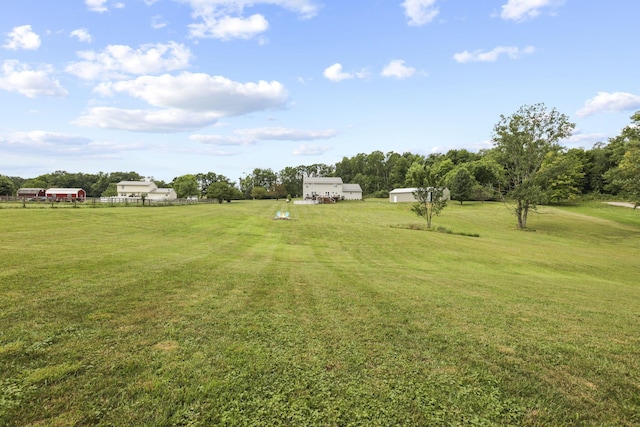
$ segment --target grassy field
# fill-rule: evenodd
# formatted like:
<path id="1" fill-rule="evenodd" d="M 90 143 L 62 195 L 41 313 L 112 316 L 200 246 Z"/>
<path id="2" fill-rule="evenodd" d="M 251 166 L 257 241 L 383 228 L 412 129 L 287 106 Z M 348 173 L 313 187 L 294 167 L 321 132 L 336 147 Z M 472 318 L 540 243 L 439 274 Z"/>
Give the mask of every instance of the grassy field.
<path id="1" fill-rule="evenodd" d="M 306 206 L 273 201 L 246 201 L 226 204 L 162 207 L 0 209 L 0 426 L 108 426 L 310 425 L 329 426 L 450 425 L 639 425 L 640 417 L 640 211 L 594 203 L 556 208 L 545 207 L 530 218 L 531 232 L 516 231 L 516 221 L 501 203 L 449 205 L 434 222 L 452 234 L 414 230 L 421 222 L 406 205 L 375 201 Z M 291 221 L 273 221 L 276 210 L 289 210 Z"/>

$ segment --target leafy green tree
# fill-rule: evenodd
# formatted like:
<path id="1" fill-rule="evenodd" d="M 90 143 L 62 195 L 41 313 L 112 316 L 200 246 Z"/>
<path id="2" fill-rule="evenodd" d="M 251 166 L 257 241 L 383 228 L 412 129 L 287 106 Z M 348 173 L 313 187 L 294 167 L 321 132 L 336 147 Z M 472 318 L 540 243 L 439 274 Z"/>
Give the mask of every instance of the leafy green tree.
<path id="1" fill-rule="evenodd" d="M 2 175 L 0 175 L 0 196 L 13 196 L 16 190 L 13 182 L 9 177 Z"/>
<path id="2" fill-rule="evenodd" d="M 405 180 L 405 186 L 410 187 L 418 187 L 422 186 L 426 178 L 426 170 L 424 162 L 419 160 L 415 160 L 408 169 Z"/>
<path id="3" fill-rule="evenodd" d="M 302 194 L 302 190 L 304 173 L 303 166 L 298 166 L 296 167 L 286 167 L 278 173 L 278 178 L 281 183 L 285 186 L 287 194 L 292 195 L 296 197 Z"/>
<path id="4" fill-rule="evenodd" d="M 118 195 L 117 188 L 117 183 L 110 183 L 105 190 L 101 193 L 100 197 L 114 197 Z"/>
<path id="5" fill-rule="evenodd" d="M 640 144 L 640 110 L 631 116 L 632 123 L 624 128 L 619 136 L 610 139 L 606 149 L 610 163 L 610 169 L 604 175 L 605 179 L 607 183 L 605 188 L 613 194 L 623 194 L 630 197 L 629 188 L 629 182 L 624 177 L 624 172 L 619 168 L 626 159 L 634 157 L 633 153 L 627 154 L 631 151 L 635 150 Z M 631 170 L 628 164 L 623 169 Z"/>
<path id="6" fill-rule="evenodd" d="M 254 187 L 251 192 L 251 197 L 255 199 L 263 199 L 268 197 L 268 192 L 266 188 L 262 187 Z"/>
<path id="7" fill-rule="evenodd" d="M 607 178 L 621 189 L 621 193 L 630 201 L 634 204 L 634 209 L 640 205 L 640 140 L 636 146 L 632 146 L 624 155 L 618 167 L 612 170 L 607 174 Z"/>
<path id="8" fill-rule="evenodd" d="M 196 178 L 201 195 L 208 195 L 208 187 L 212 184 L 218 182 L 225 182 L 229 183 L 229 179 L 226 176 L 214 173 L 215 172 L 208 172 L 206 173 L 198 173 L 194 175 Z"/>
<path id="9" fill-rule="evenodd" d="M 472 153 L 465 149 L 461 149 L 457 150 L 449 150 L 445 155 L 445 157 L 451 160 L 455 166 L 475 161 L 480 160 L 480 155 Z"/>
<path id="10" fill-rule="evenodd" d="M 197 196 L 199 192 L 198 189 L 198 183 L 195 175 L 191 174 L 183 175 L 173 179 L 172 186 L 175 191 L 178 198 L 185 198 L 195 196 Z"/>
<path id="11" fill-rule="evenodd" d="M 541 103 L 528 106 L 523 106 L 515 113 L 508 117 L 502 115 L 500 121 L 494 126 L 493 143 L 498 159 L 503 166 L 508 183 L 508 195 L 514 204 L 513 211 L 517 218 L 518 228 L 522 229 L 526 228 L 529 210 L 534 210 L 544 197 L 538 176 L 547 154 L 561 151 L 560 141 L 570 136 L 575 124 L 570 122 L 568 117 L 554 109 L 549 110 Z"/>
<path id="12" fill-rule="evenodd" d="M 581 191 L 582 181 L 584 177 L 583 165 L 576 152 L 561 153 L 552 153 L 548 153 L 541 167 L 538 179 L 541 187 L 545 194 L 544 201 L 553 202 L 557 203 L 561 201 L 574 199 L 581 195 Z"/>
<path id="13" fill-rule="evenodd" d="M 478 184 L 474 177 L 469 172 L 465 166 L 459 166 L 448 174 L 449 178 L 448 181 L 448 185 L 450 192 L 451 200 L 459 201 L 462 206 L 464 200 L 468 200 L 473 196 L 474 187 Z"/>
<path id="14" fill-rule="evenodd" d="M 269 190 L 269 196 L 276 199 L 276 200 L 281 199 L 286 197 L 288 193 L 287 188 L 282 184 L 274 184 Z"/>
<path id="15" fill-rule="evenodd" d="M 447 204 L 447 200 L 444 196 L 444 187 L 419 187 L 413 193 L 417 201 L 412 207 L 412 211 L 418 216 L 425 218 L 427 222 L 427 226 L 430 230 L 432 226 L 432 217 L 440 214 Z"/>
<path id="16" fill-rule="evenodd" d="M 585 174 L 583 188 L 583 193 L 602 193 L 606 191 L 607 183 L 605 179 L 606 172 L 615 166 L 612 162 L 607 149 L 606 144 L 602 142 L 598 142 L 589 150 L 585 150 L 584 155 L 584 172 Z"/>
<path id="17" fill-rule="evenodd" d="M 225 200 L 230 200 L 234 197 L 234 193 L 232 185 L 227 182 L 223 181 L 218 181 L 212 183 L 208 185 L 207 190 L 207 197 L 211 199 L 216 199 L 221 204 Z"/>
<path id="18" fill-rule="evenodd" d="M 438 174 L 438 169 L 433 167 L 424 167 L 424 178 L 421 184 L 413 193 L 417 201 L 412 207 L 412 211 L 418 216 L 426 219 L 428 228 L 432 228 L 432 217 L 440 214 L 443 209 L 447 206 L 447 200 L 444 196 L 445 185 L 445 177 Z"/>
<path id="19" fill-rule="evenodd" d="M 46 189 L 50 187 L 46 181 L 44 179 L 40 178 L 34 178 L 24 181 L 24 182 L 22 187 L 27 188 L 44 188 Z"/>

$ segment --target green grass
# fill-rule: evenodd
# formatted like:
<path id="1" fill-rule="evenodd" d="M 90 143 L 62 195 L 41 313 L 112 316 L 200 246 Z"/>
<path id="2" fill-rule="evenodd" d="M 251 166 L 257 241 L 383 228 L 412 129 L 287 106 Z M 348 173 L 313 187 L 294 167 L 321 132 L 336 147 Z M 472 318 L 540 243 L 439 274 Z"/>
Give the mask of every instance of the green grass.
<path id="1" fill-rule="evenodd" d="M 420 221 L 407 205 L 372 200 L 310 207 L 271 201 L 152 208 L 60 209 L 0 209 L 0 426 L 116 425 L 120 426 L 297 425 L 629 425 L 640 424 L 640 285 L 640 212 L 595 203 L 555 208 L 544 207 L 529 219 L 533 232 L 516 231 L 515 220 L 501 203 L 451 204 L 433 223 L 452 233 L 435 233 L 411 228 Z M 277 210 L 290 210 L 292 221 L 272 221 Z"/>

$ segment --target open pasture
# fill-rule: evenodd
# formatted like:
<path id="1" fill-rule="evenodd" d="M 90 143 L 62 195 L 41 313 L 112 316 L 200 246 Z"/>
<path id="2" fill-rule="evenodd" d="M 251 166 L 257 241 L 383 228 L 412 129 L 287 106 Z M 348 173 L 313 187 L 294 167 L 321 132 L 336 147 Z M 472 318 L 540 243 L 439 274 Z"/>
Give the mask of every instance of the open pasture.
<path id="1" fill-rule="evenodd" d="M 123 426 L 296 425 L 346 426 L 351 425 L 640 425 L 640 211 L 594 204 L 562 208 L 544 207 L 529 220 L 534 232 L 516 231 L 515 220 L 501 203 L 452 203 L 433 223 L 451 230 L 453 234 L 413 230 L 411 225 L 421 223 L 407 205 L 376 201 L 309 206 L 273 201 L 245 201 L 219 205 L 58 209 L 0 209 L 0 425 L 17 426 L 119 425 Z M 277 210 L 290 210 L 291 221 L 272 221 Z M 472 238 L 455 233 L 480 234 Z"/>

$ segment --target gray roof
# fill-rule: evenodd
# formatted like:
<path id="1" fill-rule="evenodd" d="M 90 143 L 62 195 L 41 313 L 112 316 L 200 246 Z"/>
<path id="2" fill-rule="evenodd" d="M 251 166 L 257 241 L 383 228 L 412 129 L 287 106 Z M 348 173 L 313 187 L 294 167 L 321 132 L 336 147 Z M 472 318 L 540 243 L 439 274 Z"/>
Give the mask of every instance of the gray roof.
<path id="1" fill-rule="evenodd" d="M 341 178 L 339 177 L 304 177 L 302 181 L 306 184 L 341 184 L 343 183 Z"/>
<path id="2" fill-rule="evenodd" d="M 343 192 L 362 192 L 361 186 L 358 184 L 343 184 Z"/>
<path id="3" fill-rule="evenodd" d="M 150 184 L 154 184 L 153 181 L 121 181 L 117 183 L 117 185 L 136 186 L 149 186 Z"/>

